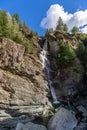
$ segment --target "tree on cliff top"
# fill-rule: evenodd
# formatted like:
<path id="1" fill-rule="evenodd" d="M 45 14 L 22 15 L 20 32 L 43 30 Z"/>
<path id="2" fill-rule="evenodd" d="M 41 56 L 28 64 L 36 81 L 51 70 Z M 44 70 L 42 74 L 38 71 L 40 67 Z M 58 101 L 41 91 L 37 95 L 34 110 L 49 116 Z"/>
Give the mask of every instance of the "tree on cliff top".
<path id="1" fill-rule="evenodd" d="M 14 18 L 19 25 L 20 22 L 20 18 L 18 14 L 16 13 L 12 16 L 13 20 Z"/>
<path id="2" fill-rule="evenodd" d="M 63 29 L 63 25 L 64 25 L 63 21 L 61 17 L 60 16 L 57 22 L 56 30 L 62 30 Z"/>
<path id="3" fill-rule="evenodd" d="M 75 26 L 74 26 L 71 31 L 73 34 L 77 34 L 79 32 L 79 28 Z"/>
<path id="4" fill-rule="evenodd" d="M 63 31 L 64 32 L 68 32 L 68 28 L 66 24 L 64 24 L 62 18 L 60 16 L 57 22 L 56 30 Z"/>
<path id="5" fill-rule="evenodd" d="M 63 31 L 67 33 L 68 32 L 68 28 L 66 24 L 64 24 Z"/>

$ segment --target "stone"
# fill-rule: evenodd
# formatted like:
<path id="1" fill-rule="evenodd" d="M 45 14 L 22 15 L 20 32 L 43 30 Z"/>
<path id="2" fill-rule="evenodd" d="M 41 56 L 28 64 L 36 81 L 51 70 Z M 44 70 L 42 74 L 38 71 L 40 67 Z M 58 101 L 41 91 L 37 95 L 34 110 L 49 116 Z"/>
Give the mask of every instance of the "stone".
<path id="1" fill-rule="evenodd" d="M 22 123 L 18 123 L 16 127 L 16 130 L 22 130 L 23 126 L 23 124 Z"/>
<path id="2" fill-rule="evenodd" d="M 85 108 L 85 106 L 84 108 L 81 104 L 81 106 L 78 106 L 77 109 L 81 112 L 82 112 L 84 117 L 87 117 L 87 110 Z"/>
<path id="3" fill-rule="evenodd" d="M 72 112 L 64 108 L 60 108 L 60 110 L 58 110 L 58 111 L 50 120 L 48 124 L 48 130 L 73 130 L 73 128 L 75 128 L 77 124 L 77 120 L 73 114 L 71 113 Z"/>
<path id="4" fill-rule="evenodd" d="M 23 130 L 47 130 L 47 128 L 45 126 L 36 124 L 29 122 L 27 123 L 23 126 Z"/>
<path id="5" fill-rule="evenodd" d="M 7 111 L 4 110 L 0 110 L 0 122 L 9 118 L 10 119 L 12 119 L 11 115 L 5 112 Z"/>

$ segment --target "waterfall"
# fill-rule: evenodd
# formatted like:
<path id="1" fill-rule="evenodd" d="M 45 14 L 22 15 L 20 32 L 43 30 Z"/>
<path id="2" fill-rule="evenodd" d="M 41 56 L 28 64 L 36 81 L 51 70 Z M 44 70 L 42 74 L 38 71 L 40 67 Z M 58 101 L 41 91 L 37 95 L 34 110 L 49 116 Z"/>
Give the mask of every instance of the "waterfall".
<path id="1" fill-rule="evenodd" d="M 53 102 L 53 104 L 59 104 L 60 103 L 57 99 L 57 98 L 53 84 L 52 80 L 51 79 L 51 72 L 49 58 L 48 60 L 47 55 L 50 53 L 48 51 L 47 38 L 44 44 L 43 49 L 40 54 L 40 57 L 41 63 L 45 71 L 47 78 L 49 88 L 52 96 Z"/>

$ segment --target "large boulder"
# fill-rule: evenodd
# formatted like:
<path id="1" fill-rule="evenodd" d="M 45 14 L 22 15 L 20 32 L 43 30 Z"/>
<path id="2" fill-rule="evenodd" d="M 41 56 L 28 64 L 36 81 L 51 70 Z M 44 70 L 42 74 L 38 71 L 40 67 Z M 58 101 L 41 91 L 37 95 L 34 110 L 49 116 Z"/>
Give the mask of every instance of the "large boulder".
<path id="1" fill-rule="evenodd" d="M 68 110 L 64 108 L 61 108 L 50 120 L 48 124 L 48 130 L 73 130 L 74 126 L 75 128 L 77 124 L 77 120 L 73 114 Z"/>

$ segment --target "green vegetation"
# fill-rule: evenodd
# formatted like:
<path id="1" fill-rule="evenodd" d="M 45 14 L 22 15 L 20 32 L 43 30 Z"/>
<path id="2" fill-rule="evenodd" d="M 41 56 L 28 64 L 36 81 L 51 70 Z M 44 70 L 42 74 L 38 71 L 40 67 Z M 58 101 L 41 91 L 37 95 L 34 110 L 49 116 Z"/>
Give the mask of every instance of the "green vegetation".
<path id="1" fill-rule="evenodd" d="M 47 38 L 52 31 L 53 33 L 53 29 L 47 29 L 45 35 Z"/>
<path id="2" fill-rule="evenodd" d="M 77 34 L 79 32 L 79 28 L 75 26 L 73 27 L 71 32 L 73 33 L 71 34 Z"/>
<path id="3" fill-rule="evenodd" d="M 85 47 L 83 43 L 84 42 L 80 42 L 78 45 L 78 47 L 76 51 L 77 55 L 79 58 L 81 62 L 85 69 L 86 72 L 87 68 L 87 46 Z"/>
<path id="4" fill-rule="evenodd" d="M 87 34 L 82 33 L 81 32 L 79 36 L 80 40 L 84 40 L 87 39 Z"/>
<path id="5" fill-rule="evenodd" d="M 46 118 L 53 116 L 56 112 L 56 109 L 54 107 L 50 109 L 42 116 Z"/>
<path id="6" fill-rule="evenodd" d="M 57 22 L 56 30 L 63 30 L 63 25 L 64 25 L 63 21 L 61 17 L 60 16 Z"/>
<path id="7" fill-rule="evenodd" d="M 66 24 L 64 24 L 64 29 L 63 27 L 64 32 L 68 33 L 66 32 L 68 32 L 68 28 Z"/>
<path id="8" fill-rule="evenodd" d="M 16 12 L 11 18 L 10 14 L 4 11 L 0 10 L 0 37 L 5 37 L 10 39 L 25 46 L 25 48 L 28 53 L 33 53 L 35 48 L 34 47 L 34 42 L 33 37 L 37 37 L 37 33 L 36 35 L 32 30 L 27 27 L 25 23 L 20 21 L 20 18 L 18 14 Z"/>
<path id="9" fill-rule="evenodd" d="M 61 17 L 60 16 L 57 22 L 56 30 L 58 30 L 62 32 L 66 32 L 67 33 L 68 32 L 68 28 L 66 24 L 63 23 L 63 21 Z"/>
<path id="10" fill-rule="evenodd" d="M 84 55 L 85 51 L 85 47 L 83 43 L 84 42 L 79 42 L 78 45 L 78 47 L 76 51 L 78 56 L 80 57 Z"/>
<path id="11" fill-rule="evenodd" d="M 62 68 L 66 68 L 73 65 L 76 55 L 74 51 L 69 44 L 65 44 L 61 39 L 59 42 L 60 48 L 60 52 L 57 59 L 58 63 L 61 69 Z"/>

